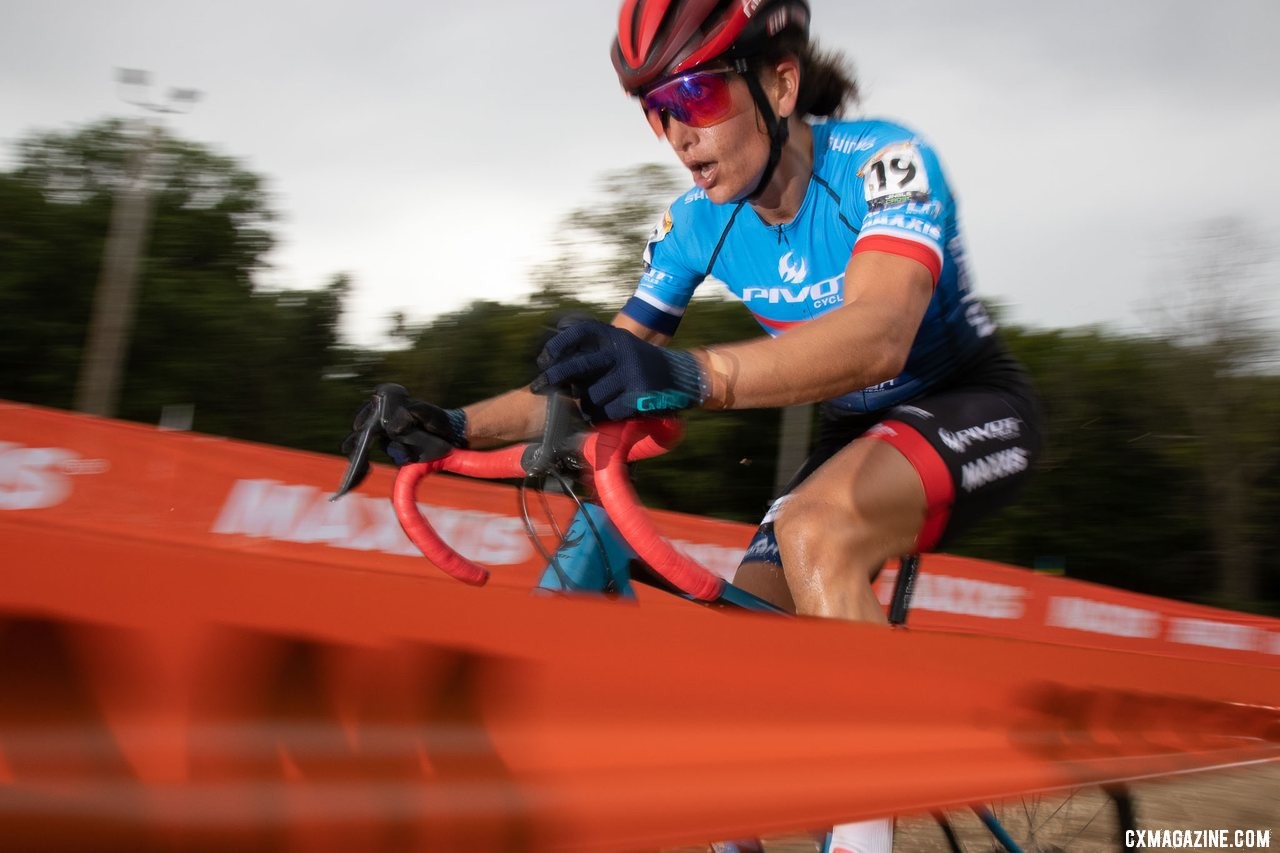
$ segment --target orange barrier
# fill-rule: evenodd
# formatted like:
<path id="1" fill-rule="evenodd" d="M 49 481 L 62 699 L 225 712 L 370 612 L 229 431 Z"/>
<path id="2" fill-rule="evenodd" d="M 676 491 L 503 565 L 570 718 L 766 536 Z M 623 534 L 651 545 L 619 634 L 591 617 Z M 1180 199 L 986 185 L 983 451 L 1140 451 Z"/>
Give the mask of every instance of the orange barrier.
<path id="1" fill-rule="evenodd" d="M 1149 610 L 1146 598 L 1091 599 L 1094 588 L 1051 578 L 962 575 L 971 565 L 930 557 L 913 625 L 933 620 L 967 632 L 998 624 L 1075 643 L 1068 645 L 710 611 L 661 596 L 635 605 L 531 595 L 516 584 L 466 588 L 405 555 L 378 510 L 386 501 L 325 504 L 323 485 L 337 481 L 343 461 L 3 404 L 0 426 L 0 835 L 11 846 L 410 848 L 441 850 L 621 850 L 778 832 L 1052 788 L 1280 759 L 1280 671 L 1271 652 L 1275 623 L 1162 602 L 1158 637 L 1130 628 L 1113 636 L 1093 628 L 1149 624 L 1136 613 L 1090 609 L 1090 601 Z M 505 538 L 495 488 L 461 482 L 438 499 L 474 552 L 512 558 L 516 537 Z M 1253 628 L 1261 649 L 1184 643 L 1164 630 L 1179 619 Z M 683 518 L 688 540 L 725 549 L 742 528 Z M 1092 636 L 1113 644 L 1156 642 L 1156 654 L 1078 646 Z M 510 575 L 537 570 L 511 559 Z M 390 486 L 383 470 L 369 492 Z M 728 531 L 719 544 L 705 530 Z"/>
<path id="2" fill-rule="evenodd" d="M 331 566 L 443 579 L 403 535 L 390 507 L 392 471 L 376 465 L 360 491 L 332 504 L 327 500 L 346 466 L 340 457 L 304 453 L 0 402 L 0 514 L 50 534 L 68 527 L 225 552 L 301 559 Z M 924 557 L 911 617 L 911 626 L 1265 666 L 1280 666 L 1280 621 L 1145 596 L 972 559 L 930 553 Z M 434 527 L 466 557 L 493 567 L 493 584 L 528 590 L 544 566 L 527 538 L 511 487 L 443 476 L 431 479 L 422 496 Z M 658 513 L 658 528 L 680 548 L 729 579 L 753 531 L 753 527 L 676 513 Z M 567 502 L 552 495 L 548 500 L 563 524 L 572 511 Z M 894 572 L 884 572 L 877 589 L 887 603 Z"/>
<path id="3" fill-rule="evenodd" d="M 88 529 L 134 539 L 152 539 L 195 547 L 311 560 L 337 566 L 436 578 L 437 570 L 425 562 L 400 529 L 390 506 L 393 470 L 376 464 L 360 491 L 331 504 L 328 499 L 345 470 L 345 459 L 187 433 L 161 431 L 152 427 L 0 402 L 0 515 L 43 527 Z M 436 529 L 466 557 L 495 567 L 494 583 L 528 589 L 544 565 L 527 538 L 511 487 L 444 476 L 432 479 L 424 506 Z M 725 573 L 735 566 L 750 534 L 746 526 L 675 513 L 657 513 L 661 530 L 700 559 Z M 563 522 L 572 512 L 565 499 L 549 498 Z"/>
<path id="4" fill-rule="evenodd" d="M 388 846 L 443 850 L 621 850 L 774 832 L 1047 788 L 1280 758 L 1280 671 L 980 637 L 892 631 L 865 626 L 559 598 L 355 570 L 325 570 L 299 559 L 221 553 L 157 541 L 128 542 L 85 530 L 47 538 L 0 519 L 7 566 L 0 611 L 0 838 L 71 847 L 107 833 L 127 847 L 186 845 L 369 849 Z"/>

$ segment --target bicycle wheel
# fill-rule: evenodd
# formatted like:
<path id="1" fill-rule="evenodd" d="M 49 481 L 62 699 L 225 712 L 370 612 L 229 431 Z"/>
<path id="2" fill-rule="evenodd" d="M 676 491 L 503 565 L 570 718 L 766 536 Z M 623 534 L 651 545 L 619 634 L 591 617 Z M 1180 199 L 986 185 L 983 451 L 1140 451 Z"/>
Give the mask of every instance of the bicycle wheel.
<path id="1" fill-rule="evenodd" d="M 1026 853 L 1083 853 L 1124 850 L 1125 831 L 1134 828 L 1132 800 L 1125 788 L 1088 787 L 1072 791 L 1022 796 L 987 806 L 991 814 L 1017 847 Z M 945 820 L 956 837 L 960 849 L 967 853 L 1008 850 L 983 821 L 980 808 L 969 812 L 960 809 L 946 814 Z M 904 837 L 895 846 L 895 853 L 907 853 L 919 849 L 928 849 Z M 940 828 L 935 828 L 938 849 L 945 847 Z"/>

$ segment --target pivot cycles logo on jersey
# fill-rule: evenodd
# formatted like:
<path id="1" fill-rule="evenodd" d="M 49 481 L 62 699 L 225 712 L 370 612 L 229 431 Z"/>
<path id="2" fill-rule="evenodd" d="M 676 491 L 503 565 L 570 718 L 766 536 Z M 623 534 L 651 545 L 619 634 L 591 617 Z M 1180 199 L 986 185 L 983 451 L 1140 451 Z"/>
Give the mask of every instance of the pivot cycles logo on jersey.
<path id="1" fill-rule="evenodd" d="M 0 511 L 44 509 L 59 505 L 69 497 L 72 491 L 71 477 L 77 475 L 103 473 L 109 468 L 109 462 L 101 459 L 82 459 L 79 454 L 69 449 L 45 447 L 33 448 L 6 442 L 0 442 Z"/>
<path id="2" fill-rule="evenodd" d="M 772 304 L 799 304 L 808 303 L 815 308 L 838 305 L 843 302 L 842 288 L 843 290 L 844 272 L 835 277 L 808 285 L 785 287 L 748 286 L 743 288 L 741 297 L 744 303 L 765 302 Z"/>
<path id="3" fill-rule="evenodd" d="M 985 424 L 962 429 L 957 432 L 953 432 L 944 428 L 938 429 L 938 435 L 947 447 L 957 453 L 963 453 L 971 444 L 984 441 L 1016 438 L 1021 435 L 1021 419 L 1014 417 L 989 422 Z"/>
<path id="4" fill-rule="evenodd" d="M 780 259 L 778 267 L 780 277 L 782 281 L 791 284 L 802 284 L 807 275 L 808 269 L 806 260 L 801 258 L 798 264 L 794 263 L 792 251 L 788 251 Z"/>

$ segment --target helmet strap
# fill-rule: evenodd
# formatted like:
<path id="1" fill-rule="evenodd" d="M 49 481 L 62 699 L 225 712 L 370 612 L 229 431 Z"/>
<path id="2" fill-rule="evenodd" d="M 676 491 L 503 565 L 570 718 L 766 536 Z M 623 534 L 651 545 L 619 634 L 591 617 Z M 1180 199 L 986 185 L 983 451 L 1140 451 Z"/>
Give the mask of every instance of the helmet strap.
<path id="1" fill-rule="evenodd" d="M 746 59 L 737 59 L 734 63 L 735 70 L 745 79 L 756 106 L 765 123 L 770 142 L 769 156 L 763 173 L 756 187 L 745 197 L 749 200 L 754 200 L 762 194 L 773 176 L 789 137 L 789 122 L 777 116 L 770 105 L 760 82 L 758 72 L 751 69 Z"/>

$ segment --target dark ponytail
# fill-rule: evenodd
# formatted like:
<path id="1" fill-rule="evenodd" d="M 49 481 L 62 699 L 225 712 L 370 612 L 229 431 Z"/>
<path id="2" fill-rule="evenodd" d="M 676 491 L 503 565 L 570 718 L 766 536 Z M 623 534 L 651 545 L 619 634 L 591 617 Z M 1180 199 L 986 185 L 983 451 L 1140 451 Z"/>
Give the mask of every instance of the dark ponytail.
<path id="1" fill-rule="evenodd" d="M 859 99 L 859 89 L 850 62 L 841 52 L 822 50 L 799 31 L 783 32 L 771 42 L 769 52 L 756 61 L 761 65 L 770 65 L 788 56 L 796 58 L 800 66 L 800 87 L 795 114 L 831 117 L 841 116 L 846 108 L 856 105 Z"/>
<path id="2" fill-rule="evenodd" d="M 859 91 L 855 75 L 847 58 L 840 52 L 820 50 L 816 44 L 808 44 L 799 53 L 801 69 L 801 79 L 796 111 L 800 115 L 835 117 L 842 116 L 846 108 L 858 104 Z"/>

